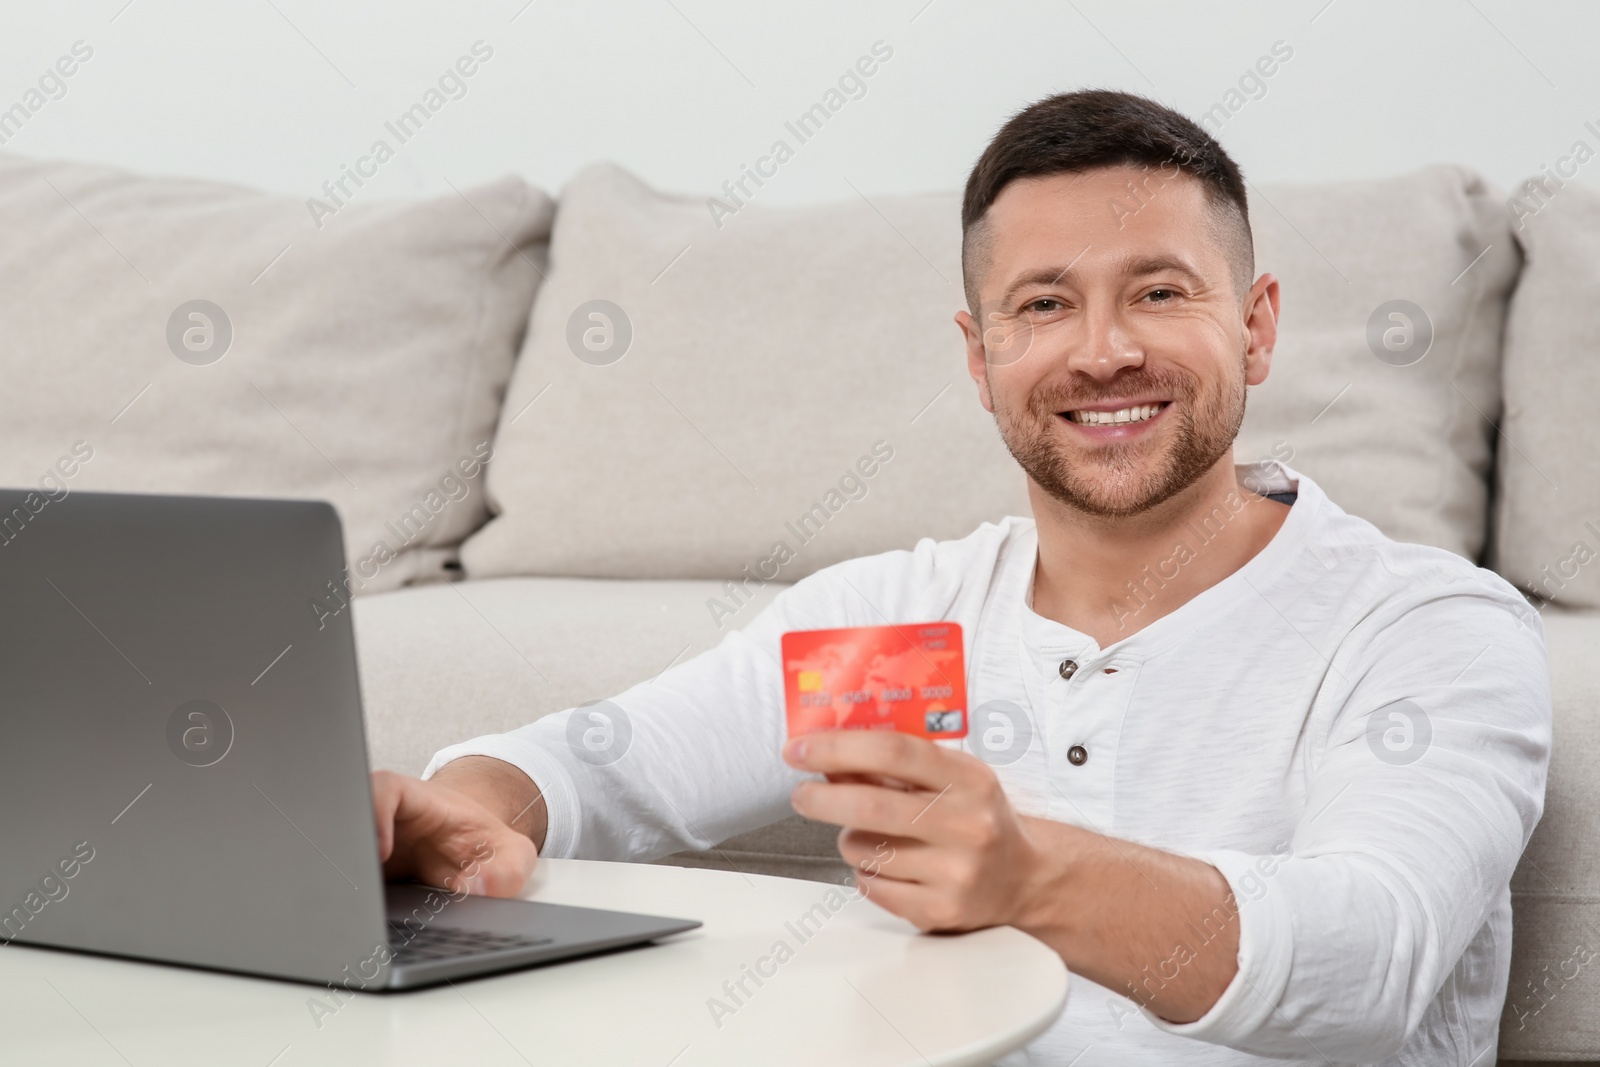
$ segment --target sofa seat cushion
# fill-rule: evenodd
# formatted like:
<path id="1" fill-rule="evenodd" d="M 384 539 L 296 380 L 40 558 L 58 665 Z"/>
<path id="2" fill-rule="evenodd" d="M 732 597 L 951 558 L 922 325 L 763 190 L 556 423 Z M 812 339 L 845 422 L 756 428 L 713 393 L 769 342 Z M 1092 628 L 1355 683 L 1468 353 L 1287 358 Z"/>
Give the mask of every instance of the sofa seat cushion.
<path id="1" fill-rule="evenodd" d="M 773 583 L 754 593 L 734 617 L 712 617 L 706 602 L 727 597 L 722 582 L 666 581 L 612 581 L 566 577 L 508 577 L 404 589 L 355 601 L 355 632 L 366 716 L 366 739 L 373 767 L 417 775 L 438 749 L 480 734 L 499 733 L 586 701 L 599 701 L 708 649 L 736 626 L 748 622 L 783 588 Z M 838 856 L 837 827 L 794 817 L 741 835 L 706 853 L 677 853 L 658 862 L 844 883 L 851 870 Z"/>
<path id="2" fill-rule="evenodd" d="M 781 587 L 772 584 L 758 591 L 733 620 L 713 620 L 706 603 L 722 594 L 721 583 L 698 581 L 510 578 L 438 584 L 395 591 L 355 601 L 354 619 L 372 766 L 418 775 L 435 751 L 470 737 L 509 730 L 565 708 L 607 698 L 711 647 L 735 626 L 748 621 Z"/>
<path id="3" fill-rule="evenodd" d="M 637 581 L 546 578 L 516 578 L 429 585 L 358 599 L 353 606 L 371 766 L 417 774 L 436 750 L 473 736 L 512 729 L 550 713 L 615 694 L 713 646 L 735 624 L 744 624 L 782 588 L 772 584 L 756 592 L 732 620 L 712 617 L 706 602 L 726 595 L 721 583 L 702 581 Z M 843 882 L 850 871 L 836 852 L 837 827 L 793 816 L 778 823 L 734 838 L 716 849 L 668 856 L 658 862 Z"/>

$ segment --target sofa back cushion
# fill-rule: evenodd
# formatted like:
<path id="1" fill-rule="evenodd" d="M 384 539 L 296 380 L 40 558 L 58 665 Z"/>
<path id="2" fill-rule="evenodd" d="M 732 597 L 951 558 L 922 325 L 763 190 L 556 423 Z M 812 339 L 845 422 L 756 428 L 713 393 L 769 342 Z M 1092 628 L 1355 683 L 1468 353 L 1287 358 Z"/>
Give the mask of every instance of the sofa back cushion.
<path id="1" fill-rule="evenodd" d="M 660 195 L 614 166 L 598 166 L 576 176 L 561 194 L 547 290 L 537 303 L 495 444 L 488 489 L 499 515 L 464 546 L 463 561 L 471 577 L 506 574 L 791 580 L 842 559 L 914 543 L 919 536 L 961 537 L 983 520 L 1026 508 L 1024 481 L 973 394 L 953 313 L 960 307 L 959 230 L 949 196 L 904 197 L 796 210 L 743 209 L 715 218 L 705 198 Z"/>
<path id="2" fill-rule="evenodd" d="M 1494 549 L 1495 568 L 1539 600 L 1586 608 L 1600 608 L 1600 423 L 1594 408 L 1600 385 L 1600 194 L 1570 182 L 1557 190 L 1542 176 L 1519 187 L 1513 203 L 1518 227 L 1514 233 L 1528 260 L 1511 301 L 1506 331 L 1503 382 L 1505 405 L 1500 444 Z"/>
<path id="3" fill-rule="evenodd" d="M 1476 562 L 1485 550 L 1495 431 L 1500 403 L 1500 350 L 1507 300 L 1521 266 L 1500 193 L 1476 174 L 1457 166 L 1437 165 L 1394 178 L 1315 185 L 1251 187 L 1257 270 L 1281 279 L 1280 340 L 1268 379 L 1250 392 L 1245 425 L 1234 449 L 1239 462 L 1278 458 L 1314 477 L 1343 509 L 1369 520 L 1394 539 L 1446 548 Z"/>
<path id="4" fill-rule="evenodd" d="M 539 296 L 501 420 L 487 486 L 497 516 L 463 546 L 463 563 L 472 577 L 525 574 L 790 581 L 844 558 L 967 533 L 983 521 L 1026 511 L 1024 479 L 974 395 L 953 313 L 961 307 L 959 200 L 954 194 L 866 198 L 799 209 L 657 193 L 613 165 L 583 171 L 564 189 L 552 239 L 550 279 Z M 1238 457 L 1285 459 L 1321 481 L 1337 501 L 1397 536 L 1475 556 L 1483 545 L 1491 428 L 1477 412 L 1497 410 L 1499 325 L 1516 258 L 1493 197 L 1476 177 L 1455 167 L 1437 167 L 1389 181 L 1268 189 L 1251 204 L 1260 269 L 1283 279 L 1283 328 L 1272 378 L 1252 394 Z M 1404 367 L 1381 361 L 1368 343 L 1369 319 L 1380 304 L 1401 297 L 1427 308 L 1434 334 L 1425 358 Z"/>
<path id="5" fill-rule="evenodd" d="M 0 484 L 36 488 L 35 508 L 80 489 L 320 498 L 333 501 L 342 516 L 353 591 L 370 592 L 447 574 L 460 541 L 487 517 L 480 473 L 540 274 L 554 204 L 516 178 L 421 203 L 367 204 L 347 181 L 352 200 L 316 205 L 209 182 L 137 177 L 102 168 L 0 155 L 0 217 L 7 225 L 0 260 L 5 325 L 0 344 Z M 8 516 L 5 537 L 21 536 L 30 517 Z"/>

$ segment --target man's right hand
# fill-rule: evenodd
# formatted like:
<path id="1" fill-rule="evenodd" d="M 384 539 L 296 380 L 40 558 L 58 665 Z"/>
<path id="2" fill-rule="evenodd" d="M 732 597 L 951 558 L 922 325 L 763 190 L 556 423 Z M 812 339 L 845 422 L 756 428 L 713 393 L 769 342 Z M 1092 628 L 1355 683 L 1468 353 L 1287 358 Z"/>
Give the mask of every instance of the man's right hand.
<path id="1" fill-rule="evenodd" d="M 533 870 L 546 827 L 544 806 L 535 785 L 515 766 L 485 757 L 468 757 L 449 763 L 428 781 L 387 771 L 373 772 L 372 787 L 381 859 L 386 878 L 409 878 L 457 892 L 506 897 L 518 895 Z"/>

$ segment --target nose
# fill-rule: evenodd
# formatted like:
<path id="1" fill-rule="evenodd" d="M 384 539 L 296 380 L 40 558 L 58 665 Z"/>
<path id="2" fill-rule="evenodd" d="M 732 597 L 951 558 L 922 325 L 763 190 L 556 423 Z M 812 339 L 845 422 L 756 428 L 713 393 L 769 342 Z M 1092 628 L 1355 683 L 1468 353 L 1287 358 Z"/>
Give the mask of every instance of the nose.
<path id="1" fill-rule="evenodd" d="M 1141 366 L 1145 359 L 1142 346 L 1128 328 L 1117 308 L 1101 306 L 1087 310 L 1083 320 L 1085 329 L 1067 357 L 1070 369 L 1099 381 L 1108 381 L 1124 368 Z"/>

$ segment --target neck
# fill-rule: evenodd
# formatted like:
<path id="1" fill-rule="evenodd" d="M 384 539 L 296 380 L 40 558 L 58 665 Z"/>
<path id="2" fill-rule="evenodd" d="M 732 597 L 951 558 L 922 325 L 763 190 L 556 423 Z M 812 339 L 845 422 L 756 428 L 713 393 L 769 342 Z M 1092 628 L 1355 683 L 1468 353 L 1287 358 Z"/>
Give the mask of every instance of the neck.
<path id="1" fill-rule="evenodd" d="M 1128 637 L 1237 571 L 1267 545 L 1289 513 L 1289 507 L 1253 493 L 1237 482 L 1230 452 L 1189 488 L 1145 513 L 1117 518 L 1089 515 L 1060 503 L 1030 479 L 1028 489 L 1038 533 L 1038 557 L 1033 588 L 1033 611 L 1091 636 L 1102 648 Z"/>

